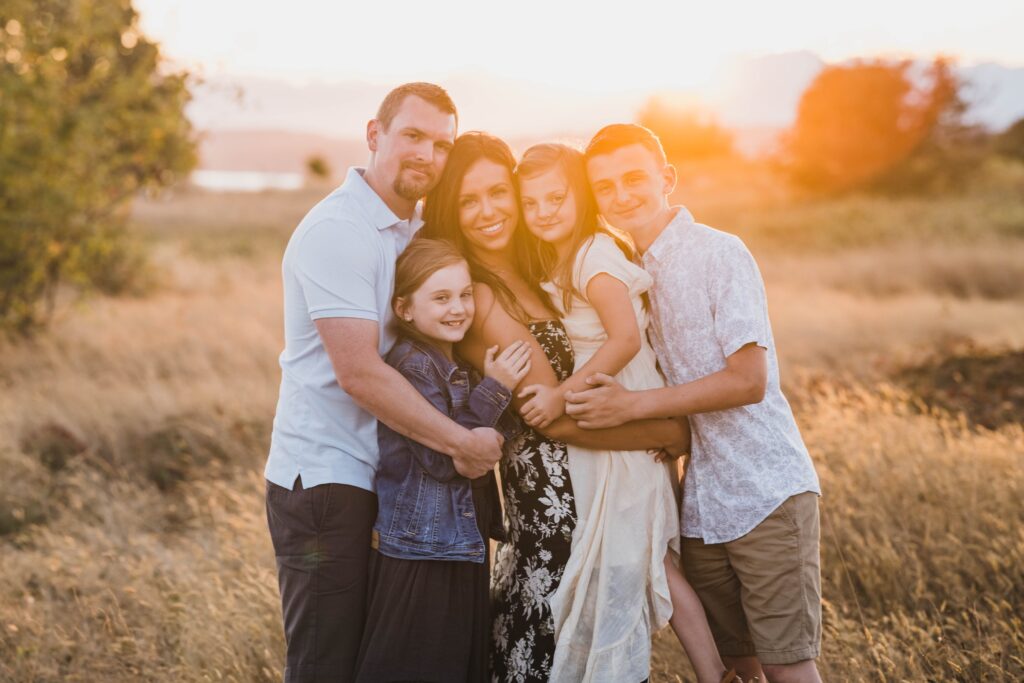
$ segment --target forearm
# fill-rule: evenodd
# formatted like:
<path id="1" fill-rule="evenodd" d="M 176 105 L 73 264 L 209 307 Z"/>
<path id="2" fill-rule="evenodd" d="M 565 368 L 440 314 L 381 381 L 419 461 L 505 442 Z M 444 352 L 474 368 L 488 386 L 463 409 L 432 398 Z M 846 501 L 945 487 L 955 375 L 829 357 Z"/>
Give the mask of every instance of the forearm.
<path id="1" fill-rule="evenodd" d="M 338 380 L 342 387 L 360 406 L 395 431 L 435 451 L 449 455 L 457 454 L 469 435 L 468 429 L 458 425 L 430 404 L 398 371 L 381 361 L 367 364 L 343 382 Z"/>
<path id="2" fill-rule="evenodd" d="M 676 417 L 724 410 L 761 402 L 765 388 L 741 373 L 725 369 L 689 383 L 644 391 L 632 392 L 622 407 L 625 415 L 632 419 Z"/>
<path id="3" fill-rule="evenodd" d="M 577 426 L 575 420 L 564 416 L 539 431 L 547 437 L 583 448 L 598 450 L 646 450 L 668 448 L 680 442 L 682 426 L 674 420 L 658 419 L 645 419 L 629 422 L 618 427 L 599 429 L 583 429 Z"/>
<path id="4" fill-rule="evenodd" d="M 596 373 L 603 373 L 614 377 L 629 363 L 639 350 L 639 344 L 633 345 L 627 340 L 608 339 L 594 354 L 587 362 L 562 383 L 559 387 L 563 394 L 567 391 L 581 392 L 587 389 L 586 379 Z"/>

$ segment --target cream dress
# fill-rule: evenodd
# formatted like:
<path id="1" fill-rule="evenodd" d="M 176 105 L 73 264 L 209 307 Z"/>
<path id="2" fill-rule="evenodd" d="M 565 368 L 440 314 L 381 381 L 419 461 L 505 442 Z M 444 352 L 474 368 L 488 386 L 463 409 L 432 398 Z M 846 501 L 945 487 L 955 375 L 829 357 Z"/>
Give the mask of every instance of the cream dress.
<path id="1" fill-rule="evenodd" d="M 647 451 L 598 451 L 568 446 L 569 472 L 575 494 L 578 521 L 573 534 L 571 554 L 557 589 L 549 597 L 554 620 L 556 645 L 550 680 L 637 683 L 649 677 L 651 636 L 668 622 L 672 609 L 663 561 L 669 548 L 678 553 L 679 517 L 671 465 L 657 463 Z M 647 316 L 640 296 L 652 285 L 652 277 L 625 257 L 610 236 L 600 233 L 579 250 L 574 271 L 576 290 L 585 294 L 590 279 L 603 272 L 627 284 L 642 339 L 641 350 L 615 378 L 625 388 L 635 390 L 663 387 L 664 382 L 656 367 L 656 357 L 646 338 Z M 552 283 L 541 284 L 559 310 L 575 351 L 575 370 L 581 368 L 608 338 L 595 310 L 587 301 L 574 296 L 570 313 L 563 313 L 562 295 Z"/>

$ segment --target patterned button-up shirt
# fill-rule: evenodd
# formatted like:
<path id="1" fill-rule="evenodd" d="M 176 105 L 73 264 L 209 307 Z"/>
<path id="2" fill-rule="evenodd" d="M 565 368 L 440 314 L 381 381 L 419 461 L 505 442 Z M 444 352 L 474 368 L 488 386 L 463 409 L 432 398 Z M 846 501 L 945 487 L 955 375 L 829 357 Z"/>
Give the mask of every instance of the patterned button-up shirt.
<path id="1" fill-rule="evenodd" d="M 652 313 L 649 334 L 663 371 L 671 385 L 688 383 L 726 368 L 726 358 L 751 342 L 766 349 L 768 372 L 765 398 L 757 404 L 690 416 L 693 438 L 692 454 L 684 486 L 682 513 L 682 535 L 715 544 L 736 539 L 751 531 L 788 497 L 806 491 L 820 492 L 819 481 L 789 405 L 780 389 L 778 363 L 768 316 L 763 280 L 752 256 L 739 237 L 696 223 L 687 209 L 679 206 L 675 217 L 642 256 L 643 265 L 655 280 L 649 293 Z"/>

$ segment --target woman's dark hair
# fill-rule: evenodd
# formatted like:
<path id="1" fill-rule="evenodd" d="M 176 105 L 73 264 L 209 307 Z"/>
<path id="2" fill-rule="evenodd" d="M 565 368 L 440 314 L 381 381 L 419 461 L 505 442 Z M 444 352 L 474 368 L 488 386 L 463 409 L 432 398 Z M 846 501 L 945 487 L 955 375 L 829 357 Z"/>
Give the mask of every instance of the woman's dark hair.
<path id="1" fill-rule="evenodd" d="M 418 236 L 426 238 L 447 240 L 456 246 L 469 263 L 472 280 L 488 286 L 494 293 L 502 307 L 514 317 L 525 324 L 529 321 L 529 317 L 504 281 L 480 262 L 463 234 L 460 224 L 459 197 L 464 176 L 476 162 L 485 159 L 506 168 L 509 174 L 509 183 L 514 188 L 515 157 L 506 143 L 500 139 L 487 133 L 472 131 L 458 137 L 449 153 L 446 165 L 437 186 L 426 196 L 423 215 L 425 224 Z M 538 275 L 541 271 L 538 262 L 538 252 L 536 241 L 526 228 L 522 219 L 517 195 L 517 226 L 513 235 L 514 267 L 544 304 L 550 308 L 548 296 L 540 289 Z"/>

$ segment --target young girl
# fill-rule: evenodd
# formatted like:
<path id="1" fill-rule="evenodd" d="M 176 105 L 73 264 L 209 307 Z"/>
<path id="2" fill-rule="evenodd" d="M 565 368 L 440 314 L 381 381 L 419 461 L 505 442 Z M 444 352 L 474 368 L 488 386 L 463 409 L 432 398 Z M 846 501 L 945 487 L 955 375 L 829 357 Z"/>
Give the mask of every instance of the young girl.
<path id="1" fill-rule="evenodd" d="M 487 679 L 488 647 L 490 635 L 488 537 L 502 538 L 500 506 L 493 472 L 472 481 L 460 475 L 449 458 L 379 423 L 380 464 L 376 481 L 379 505 L 369 577 L 367 618 L 357 666 L 357 681 L 442 681 L 475 682 Z M 440 240 L 415 239 L 397 260 L 395 288 L 392 304 L 400 329 L 399 338 L 386 359 L 438 409 L 467 428 L 492 427 L 511 438 L 515 422 L 501 419 L 515 387 L 530 369 L 529 346 L 514 343 L 496 356 L 497 346 L 488 350 L 484 365 L 485 377 L 480 381 L 468 367 L 453 356 L 453 344 L 462 340 L 474 317 L 473 287 L 466 261 L 451 244 Z"/>
<path id="2" fill-rule="evenodd" d="M 569 471 L 576 497 L 578 521 L 573 536 L 572 552 L 559 587 L 550 598 L 557 640 L 550 680 L 639 682 L 648 677 L 651 634 L 670 621 L 702 682 L 732 681 L 718 654 L 700 602 L 667 553 L 670 548 L 678 554 L 678 511 L 674 490 L 674 468 L 658 462 L 646 452 L 596 451 L 569 446 Z M 629 246 L 601 224 L 587 182 L 582 154 L 563 145 L 543 144 L 528 149 L 516 170 L 527 228 L 542 241 L 543 286 L 558 309 L 575 351 L 575 372 L 558 387 L 528 386 L 520 395 L 533 397 L 521 408 L 527 424 L 539 429 L 564 414 L 565 392 L 586 390 L 585 378 L 596 372 L 606 373 L 631 390 L 664 386 L 645 334 L 647 319 L 642 295 L 651 285 L 650 275 L 629 260 Z"/>

